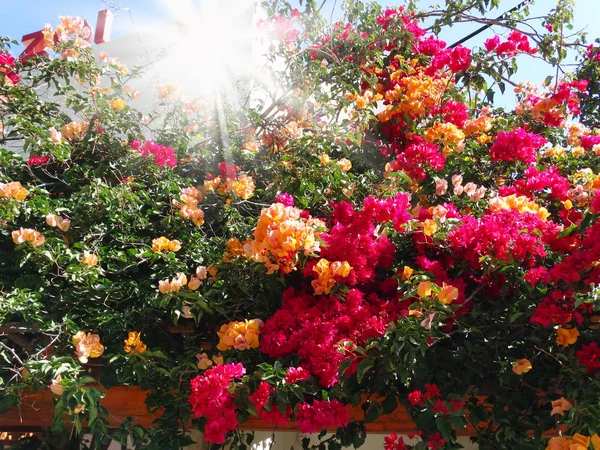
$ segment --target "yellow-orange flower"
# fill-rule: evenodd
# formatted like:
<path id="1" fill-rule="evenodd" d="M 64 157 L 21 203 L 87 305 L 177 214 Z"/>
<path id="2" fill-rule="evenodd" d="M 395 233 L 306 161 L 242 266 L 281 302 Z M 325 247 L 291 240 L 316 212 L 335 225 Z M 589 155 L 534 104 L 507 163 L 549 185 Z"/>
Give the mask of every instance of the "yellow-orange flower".
<path id="1" fill-rule="evenodd" d="M 147 348 L 145 344 L 141 340 L 141 332 L 129 332 L 128 337 L 124 342 L 124 351 L 127 353 L 136 354 L 145 352 Z"/>
<path id="2" fill-rule="evenodd" d="M 183 217 L 191 219 L 195 226 L 202 226 L 204 223 L 204 218 L 205 216 L 203 211 L 199 209 L 198 209 L 191 211 L 186 210 L 184 214 L 184 211 L 185 207 L 180 213 Z"/>
<path id="3" fill-rule="evenodd" d="M 280 203 L 276 203 L 268 208 L 262 210 L 254 235 L 254 240 L 248 241 L 244 246 L 244 250 L 247 257 L 266 265 L 269 274 L 279 270 L 283 273 L 289 273 L 294 270 L 298 261 L 298 256 L 302 253 L 306 255 L 319 252 L 319 244 L 316 237 L 325 227 L 323 223 L 316 219 L 301 219 L 299 210 L 293 207 L 287 207 Z"/>
<path id="4" fill-rule="evenodd" d="M 52 384 L 50 385 L 50 389 L 52 393 L 59 396 L 63 394 L 64 390 L 64 388 L 61 383 L 62 379 L 61 375 L 59 375 L 54 379 L 52 380 Z"/>
<path id="5" fill-rule="evenodd" d="M 238 197 L 242 199 L 246 200 L 252 197 L 254 192 L 255 186 L 252 177 L 244 174 L 240 174 L 236 179 L 227 179 L 227 186 L 228 190 Z"/>
<path id="6" fill-rule="evenodd" d="M 162 237 L 153 239 L 152 244 L 152 252 L 161 252 L 164 250 L 175 252 L 179 251 L 181 248 L 181 242 L 177 240 L 170 240 L 164 236 L 160 236 Z"/>
<path id="7" fill-rule="evenodd" d="M 78 122 L 74 121 L 67 124 L 62 127 L 60 131 L 64 139 L 70 141 L 81 138 L 87 131 L 89 127 L 89 122 L 82 121 Z"/>
<path id="8" fill-rule="evenodd" d="M 455 287 L 444 283 L 441 289 L 438 293 L 438 299 L 442 302 L 446 304 L 450 304 L 458 298 L 458 289 Z"/>
<path id="9" fill-rule="evenodd" d="M 359 109 L 364 109 L 367 105 L 368 103 L 366 99 L 360 96 L 358 96 L 355 101 L 356 103 L 356 107 Z"/>
<path id="10" fill-rule="evenodd" d="M 109 103 L 109 104 L 112 109 L 121 110 L 125 108 L 126 106 L 126 104 L 124 100 L 120 98 L 116 98 L 118 99 L 111 100 Z"/>
<path id="11" fill-rule="evenodd" d="M 582 449 L 585 450 L 587 449 L 591 441 L 591 438 L 587 436 L 584 436 L 578 433 L 577 433 L 572 436 L 572 438 L 573 444 L 582 446 Z"/>
<path id="12" fill-rule="evenodd" d="M 223 261 L 228 262 L 232 261 L 233 258 L 244 255 L 244 250 L 242 242 L 236 238 L 230 238 L 227 243 L 226 250 L 223 257 Z"/>
<path id="13" fill-rule="evenodd" d="M 600 438 L 598 434 L 596 433 L 594 433 L 591 437 L 591 442 L 594 450 L 600 450 Z"/>
<path id="14" fill-rule="evenodd" d="M 580 334 L 577 328 L 567 328 L 559 327 L 557 330 L 557 334 L 556 343 L 560 345 L 565 347 L 574 344 L 577 340 L 577 339 Z"/>
<path id="15" fill-rule="evenodd" d="M 431 286 L 431 282 L 429 281 L 423 281 L 425 282 L 420 282 L 417 288 L 417 290 L 418 296 L 422 298 L 430 296 L 432 292 Z"/>
<path id="16" fill-rule="evenodd" d="M 571 440 L 563 437 L 552 437 L 548 443 L 546 450 L 570 450 L 570 445 L 571 447 L 572 441 Z"/>
<path id="17" fill-rule="evenodd" d="M 215 190 L 220 184 L 221 183 L 221 179 L 220 177 L 216 177 L 214 178 L 209 180 L 209 179 L 205 180 L 203 186 L 204 190 L 207 192 L 211 192 Z"/>
<path id="18" fill-rule="evenodd" d="M 211 366 L 212 366 L 213 362 L 210 358 L 209 360 L 207 353 L 200 353 L 196 355 L 197 361 L 198 361 L 197 366 L 200 370 L 205 370 Z"/>
<path id="19" fill-rule="evenodd" d="M 436 221 L 431 219 L 426 219 L 423 223 L 423 231 L 426 236 L 430 236 L 434 234 L 437 231 L 438 227 Z"/>
<path id="20" fill-rule="evenodd" d="M 516 375 L 521 375 L 528 372 L 532 369 L 532 365 L 530 361 L 527 359 L 520 359 L 516 361 L 517 362 L 513 365 L 512 370 Z"/>
<path id="21" fill-rule="evenodd" d="M 238 350 L 243 350 L 253 348 L 257 348 L 259 345 L 259 339 L 260 329 L 263 325 L 263 321 L 258 319 L 234 322 L 223 324 L 217 334 L 220 338 L 217 348 L 222 351 L 234 348 Z"/>
<path id="22" fill-rule="evenodd" d="M 28 191 L 22 186 L 20 182 L 10 182 L 8 183 L 0 183 L 0 197 L 8 198 L 12 198 L 18 201 L 24 200 L 28 196 Z"/>
<path id="23" fill-rule="evenodd" d="M 563 397 L 562 396 L 559 400 L 551 401 L 552 410 L 550 414 L 551 415 L 559 414 L 560 416 L 564 415 L 564 412 L 569 410 L 572 409 L 573 405 L 567 400 Z"/>
<path id="24" fill-rule="evenodd" d="M 403 271 L 401 275 L 402 280 L 408 280 L 413 273 L 414 273 L 414 269 L 413 269 L 408 266 L 404 266 Z"/>
<path id="25" fill-rule="evenodd" d="M 178 273 L 177 276 L 169 281 L 168 279 L 162 280 L 159 281 L 159 291 L 163 294 L 171 293 L 171 292 L 175 293 L 179 292 L 182 286 L 187 284 L 187 279 L 186 275 L 182 273 Z"/>
<path id="26" fill-rule="evenodd" d="M 52 227 L 58 227 L 61 231 L 66 232 L 70 229 L 71 221 L 60 216 L 53 214 L 48 214 L 45 219 L 47 224 Z"/>
<path id="27" fill-rule="evenodd" d="M 465 135 L 457 126 L 449 122 L 436 122 L 433 126 L 425 131 L 424 135 L 424 139 L 429 142 L 440 141 L 443 145 L 457 149 L 457 150 L 464 141 Z"/>
<path id="28" fill-rule="evenodd" d="M 217 267 L 214 265 L 212 265 L 207 268 L 207 272 L 209 276 L 211 276 L 212 279 L 216 281 L 217 279 L 216 274 L 217 276 Z"/>
<path id="29" fill-rule="evenodd" d="M 177 92 L 178 88 L 175 84 L 170 82 L 171 83 L 163 84 L 159 84 L 156 86 L 158 93 L 158 98 L 161 99 L 166 99 L 171 97 Z"/>
<path id="30" fill-rule="evenodd" d="M 188 289 L 192 290 L 193 291 L 197 290 L 200 286 L 200 280 L 199 278 L 195 276 L 191 276 L 190 280 L 187 285 Z"/>
<path id="31" fill-rule="evenodd" d="M 351 162 L 347 159 L 346 158 L 342 158 L 336 162 L 336 165 L 344 172 L 346 172 L 350 170 L 352 166 Z"/>
<path id="32" fill-rule="evenodd" d="M 323 165 L 328 165 L 330 162 L 330 156 L 325 153 L 321 153 L 319 156 L 320 163 Z"/>
<path id="33" fill-rule="evenodd" d="M 518 210 L 521 214 L 528 213 L 536 214 L 541 221 L 546 221 L 550 214 L 547 209 L 530 200 L 525 196 L 517 196 L 513 194 L 505 197 L 495 197 L 489 200 L 489 207 L 491 211 L 496 212 L 505 209 Z"/>
<path id="34" fill-rule="evenodd" d="M 34 247 L 37 247 L 43 245 L 45 241 L 45 237 L 40 233 L 32 229 L 20 228 L 21 229 L 12 231 L 11 235 L 14 243 L 18 245 L 19 244 L 28 243 Z"/>
<path id="35" fill-rule="evenodd" d="M 81 363 L 87 363 L 89 358 L 96 358 L 101 356 L 104 351 L 104 346 L 100 342 L 100 338 L 98 334 L 93 334 L 91 333 L 87 334 L 83 331 L 80 331 L 72 337 L 72 342 L 75 347 L 75 353 Z"/>
<path id="36" fill-rule="evenodd" d="M 326 259 L 321 258 L 312 270 L 317 273 L 317 278 L 311 282 L 315 295 L 325 295 L 329 294 L 331 290 L 336 283 L 335 277 L 347 277 L 349 274 L 352 268 L 346 261 L 340 262 L 338 261 L 330 262 Z"/>
<path id="37" fill-rule="evenodd" d="M 98 259 L 97 255 L 94 254 L 87 251 L 84 251 L 81 262 L 86 265 L 90 267 L 96 266 L 98 263 Z"/>

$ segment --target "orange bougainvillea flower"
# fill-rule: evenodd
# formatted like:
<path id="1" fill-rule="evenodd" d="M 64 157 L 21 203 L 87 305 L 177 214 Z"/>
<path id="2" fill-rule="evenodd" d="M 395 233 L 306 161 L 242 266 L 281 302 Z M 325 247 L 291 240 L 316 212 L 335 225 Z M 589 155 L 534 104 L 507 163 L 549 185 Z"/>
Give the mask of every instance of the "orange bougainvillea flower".
<path id="1" fill-rule="evenodd" d="M 60 216 L 53 214 L 48 214 L 45 219 L 47 224 L 52 227 L 58 227 L 62 232 L 67 232 L 70 228 L 71 221 Z"/>
<path id="2" fill-rule="evenodd" d="M 301 211 L 295 207 L 286 206 L 281 203 L 276 203 L 267 208 L 262 210 L 257 226 L 254 232 L 254 240 L 248 241 L 244 246 L 245 256 L 266 265 L 269 274 L 278 271 L 285 274 L 295 270 L 300 254 L 310 255 L 318 252 L 320 247 L 317 237 L 325 227 L 324 223 L 317 219 L 304 219 L 300 217 Z"/>
<path id="3" fill-rule="evenodd" d="M 442 302 L 446 304 L 450 304 L 458 298 L 459 293 L 457 288 L 453 286 L 444 283 L 441 289 L 438 293 L 438 299 Z"/>
<path id="4" fill-rule="evenodd" d="M 577 339 L 580 334 L 577 328 L 567 328 L 559 327 L 557 330 L 557 334 L 556 343 L 560 345 L 565 347 L 574 344 L 577 340 Z"/>
<path id="5" fill-rule="evenodd" d="M 25 199 L 29 192 L 22 186 L 20 182 L 11 182 L 9 183 L 0 183 L 0 197 L 8 198 L 12 198 L 16 200 L 21 201 Z"/>
<path id="6" fill-rule="evenodd" d="M 187 284 L 188 282 L 186 275 L 180 272 L 181 273 L 177 273 L 177 276 L 169 281 L 168 279 L 159 281 L 159 291 L 163 294 L 172 293 L 170 292 L 176 293 L 180 291 L 181 287 Z"/>
<path id="7" fill-rule="evenodd" d="M 213 362 L 210 358 L 209 360 L 207 353 L 200 353 L 196 355 L 197 361 L 198 361 L 197 366 L 200 370 L 205 370 L 211 366 L 212 366 Z"/>
<path id="8" fill-rule="evenodd" d="M 573 444 L 580 445 L 581 445 L 583 450 L 587 450 L 590 444 L 591 438 L 578 433 L 576 433 L 570 438 L 573 442 Z M 578 448 L 575 450 L 579 450 Z"/>
<path id="9" fill-rule="evenodd" d="M 312 270 L 317 273 L 317 278 L 311 282 L 315 295 L 329 294 L 331 290 L 336 283 L 335 277 L 344 278 L 348 276 L 352 268 L 346 261 L 340 262 L 338 261 L 330 262 L 326 259 L 322 257 Z"/>
<path id="10" fill-rule="evenodd" d="M 238 350 L 243 350 L 253 348 L 258 348 L 259 344 L 259 339 L 260 329 L 263 325 L 263 321 L 258 319 L 234 322 L 223 324 L 217 334 L 220 340 L 217 346 L 218 350 L 229 350 L 234 348 Z"/>
<path id="11" fill-rule="evenodd" d="M 104 351 L 104 346 L 100 342 L 100 338 L 98 334 L 93 334 L 91 333 L 87 334 L 83 331 L 80 331 L 72 337 L 72 343 L 76 348 L 75 353 L 81 363 L 87 363 L 89 358 L 96 358 L 101 356 Z"/>
<path id="12" fill-rule="evenodd" d="M 564 415 L 564 412 L 569 410 L 572 409 L 573 405 L 567 400 L 563 397 L 559 399 L 551 402 L 552 410 L 550 414 L 553 415 L 555 414 Z"/>
<path id="13" fill-rule="evenodd" d="M 202 226 L 204 223 L 204 212 L 198 208 L 198 204 L 204 200 L 204 194 L 201 190 L 207 190 L 205 181 L 205 187 L 200 189 L 190 187 L 182 189 L 180 197 L 182 202 L 175 200 L 172 201 L 172 205 L 180 209 L 179 215 L 184 218 L 190 220 L 197 226 Z"/>
<path id="14" fill-rule="evenodd" d="M 136 354 L 145 352 L 147 348 L 145 344 L 141 340 L 141 332 L 129 332 L 128 337 L 124 342 L 124 352 L 132 354 Z"/>
<path id="15" fill-rule="evenodd" d="M 179 251 L 181 248 L 181 242 L 177 240 L 170 240 L 164 236 L 160 236 L 162 237 L 153 239 L 152 244 L 152 252 L 162 252 L 163 250 L 175 252 Z"/>
<path id="16" fill-rule="evenodd" d="M 126 106 L 126 104 L 124 100 L 120 98 L 116 98 L 118 99 L 111 100 L 109 103 L 109 104 L 112 109 L 121 110 L 125 108 Z"/>
<path id="17" fill-rule="evenodd" d="M 52 393 L 59 396 L 63 394 L 64 390 L 64 388 L 62 384 L 61 383 L 62 379 L 61 375 L 59 375 L 54 379 L 52 380 L 52 384 L 50 385 L 50 389 Z"/>
<path id="18" fill-rule="evenodd" d="M 521 375 L 528 372 L 532 369 L 532 363 L 527 359 L 521 359 L 517 360 L 512 369 L 515 374 L 520 375 Z"/>
<path id="19" fill-rule="evenodd" d="M 18 245 L 24 243 L 28 243 L 34 247 L 37 247 L 43 245 L 45 241 L 45 237 L 40 233 L 32 229 L 24 228 L 19 228 L 21 229 L 12 231 L 11 235 L 14 243 Z"/>
<path id="20" fill-rule="evenodd" d="M 90 267 L 92 267 L 98 264 L 98 257 L 94 254 L 87 251 L 84 251 L 84 253 L 82 257 L 82 263 Z"/>
<path id="21" fill-rule="evenodd" d="M 60 131 L 64 139 L 70 141 L 81 138 L 87 131 L 89 127 L 89 122 L 71 122 L 63 126 Z"/>
<path id="22" fill-rule="evenodd" d="M 570 450 L 571 445 L 573 444 L 571 440 L 563 437 L 552 437 L 548 443 L 546 450 Z"/>
<path id="23" fill-rule="evenodd" d="M 330 162 L 330 156 L 325 153 L 323 153 L 319 155 L 319 157 L 320 163 L 323 165 L 328 165 Z"/>
<path id="24" fill-rule="evenodd" d="M 425 281 L 419 283 L 417 290 L 418 295 L 422 298 L 430 296 L 432 292 L 431 286 L 431 282 L 429 281 Z"/>
<path id="25" fill-rule="evenodd" d="M 191 276 L 190 280 L 187 285 L 188 289 L 192 290 L 193 291 L 197 290 L 200 286 L 200 280 L 199 278 L 195 276 Z"/>
<path id="26" fill-rule="evenodd" d="M 594 450 L 600 450 L 600 438 L 598 434 L 596 433 L 594 433 L 591 437 L 591 442 Z"/>
<path id="27" fill-rule="evenodd" d="M 351 162 L 347 159 L 346 158 L 342 158 L 336 162 L 336 165 L 344 172 L 346 172 L 350 170 L 352 166 Z"/>
<path id="28" fill-rule="evenodd" d="M 408 280 L 413 273 L 414 273 L 414 269 L 413 269 L 408 266 L 404 266 L 401 276 L 402 280 Z"/>
<path id="29" fill-rule="evenodd" d="M 437 224 L 434 220 L 430 219 L 426 219 L 423 223 L 423 231 L 426 236 L 430 236 L 434 234 L 437 230 L 438 228 Z"/>
<path id="30" fill-rule="evenodd" d="M 213 355 L 211 359 L 217 365 L 223 365 L 224 363 L 224 359 L 222 355 L 218 354 L 219 355 Z"/>

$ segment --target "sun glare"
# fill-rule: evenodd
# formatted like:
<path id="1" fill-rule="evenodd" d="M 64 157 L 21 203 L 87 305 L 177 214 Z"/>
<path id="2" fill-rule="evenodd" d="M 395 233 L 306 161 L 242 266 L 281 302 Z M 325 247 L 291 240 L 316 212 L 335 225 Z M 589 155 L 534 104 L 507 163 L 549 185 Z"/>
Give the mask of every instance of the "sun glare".
<path id="1" fill-rule="evenodd" d="M 228 0 L 224 1 L 208 0 L 193 1 L 189 0 L 175 2 L 166 0 L 159 0 L 177 24 L 175 35 L 167 55 L 171 80 L 180 83 L 186 92 L 193 95 L 213 94 L 219 91 L 229 95 L 227 91 L 240 78 L 253 75 L 257 70 L 258 63 L 253 50 L 257 36 L 254 0 Z"/>

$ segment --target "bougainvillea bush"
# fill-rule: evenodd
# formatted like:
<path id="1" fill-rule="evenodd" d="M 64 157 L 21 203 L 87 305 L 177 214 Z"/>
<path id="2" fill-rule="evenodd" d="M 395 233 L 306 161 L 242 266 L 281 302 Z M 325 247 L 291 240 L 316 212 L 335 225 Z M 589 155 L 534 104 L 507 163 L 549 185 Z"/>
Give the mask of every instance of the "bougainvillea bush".
<path id="1" fill-rule="evenodd" d="M 472 46 L 449 46 L 434 34 L 452 22 L 485 22 L 499 1 L 454 2 L 445 10 L 420 11 L 414 6 L 386 9 L 376 4 L 346 3 L 344 21 L 327 25 L 311 1 L 300 11 L 282 2 L 265 5 L 268 18 L 257 24 L 273 65 L 264 67 L 277 89 L 269 94 L 264 82 L 255 85 L 242 105 L 184 96 L 174 83 L 157 85 L 153 92 L 137 92 L 131 83 L 141 72 L 106 54 L 92 55 L 81 19 L 65 17 L 45 30 L 47 54 L 15 61 L 8 38 L 3 40 L 0 56 L 0 218 L 0 412 L 15 411 L 25 392 L 51 390 L 56 404 L 52 427 L 42 448 L 79 448 L 83 434 L 91 435 L 93 449 L 105 446 L 113 439 L 146 449 L 179 448 L 190 443 L 189 426 L 199 426 L 208 442 L 245 449 L 253 437 L 238 427 L 253 416 L 275 427 L 293 421 L 302 433 L 320 433 L 320 444 L 306 439 L 302 446 L 335 449 L 363 444 L 366 424 L 403 407 L 417 425 L 409 445 L 394 434 L 385 439 L 385 449 L 460 449 L 455 436 L 468 426 L 481 449 L 600 449 L 600 163 L 600 131 L 581 124 L 578 117 L 587 100 L 587 80 L 563 72 L 564 53 L 582 48 L 584 73 L 598 67 L 597 49 L 565 38 L 571 14 L 570 1 L 563 1 L 542 21 L 530 22 L 521 11 L 494 21 L 497 35 Z M 148 393 L 147 406 L 159 416 L 148 430 L 127 419 L 118 430 L 109 428 L 101 387 L 138 386 Z M 540 86 L 517 82 L 516 59 L 530 56 L 546 60 L 556 75 Z M 501 108 L 491 103 L 494 93 L 511 87 L 516 93 L 516 104 Z M 155 105 L 151 112 L 140 113 L 129 105 L 141 95 Z M 362 405 L 363 416 L 350 415 L 350 406 Z M 17 144 L 26 157 L 8 151 Z"/>

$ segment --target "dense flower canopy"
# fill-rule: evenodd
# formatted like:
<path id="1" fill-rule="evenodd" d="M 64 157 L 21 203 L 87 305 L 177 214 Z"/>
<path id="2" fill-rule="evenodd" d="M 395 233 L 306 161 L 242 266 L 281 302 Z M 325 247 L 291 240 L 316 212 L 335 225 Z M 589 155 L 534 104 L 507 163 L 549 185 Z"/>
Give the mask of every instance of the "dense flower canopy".
<path id="1" fill-rule="evenodd" d="M 488 12 L 497 2 L 477 1 L 470 7 L 431 12 L 433 27 L 425 29 L 427 15 L 406 7 L 382 9 L 378 4 L 347 3 L 347 22 L 324 27 L 312 2 L 302 12 L 284 3 L 268 7 L 268 19 L 259 22 L 273 65 L 267 69 L 277 93 L 257 82 L 244 104 L 185 97 L 173 83 L 158 85 L 151 114 L 134 110 L 128 102 L 145 95 L 131 85 L 141 72 L 108 55 L 93 57 L 81 18 L 61 17 L 59 26 L 44 28 L 46 53 L 22 62 L 13 57 L 8 39 L 0 47 L 0 146 L 21 141 L 25 159 L 0 147 L 0 377 L 0 414 L 19 406 L 21 392 L 48 388 L 55 396 L 55 414 L 47 448 L 64 448 L 65 442 L 91 433 L 95 445 L 128 438 L 137 449 L 179 448 L 190 441 L 184 430 L 190 422 L 201 429 L 207 442 L 244 449 L 252 440 L 238 429 L 253 416 L 274 428 L 293 421 L 302 433 L 337 430 L 314 445 L 307 439 L 302 446 L 335 449 L 363 444 L 368 423 L 403 407 L 416 425 L 410 443 L 395 435 L 386 438 L 385 449 L 457 449 L 457 433 L 469 432 L 481 449 L 522 448 L 600 449 L 600 221 L 600 130 L 579 121 L 590 93 L 587 78 L 566 74 L 541 86 L 513 82 L 517 56 L 537 56 L 561 68 L 555 53 L 582 45 L 564 38 L 571 7 L 563 0 L 544 20 L 543 31 L 532 32 L 524 16 L 500 19 L 497 34 L 478 47 L 449 46 L 431 32 L 455 20 L 470 20 L 475 7 Z M 161 417 L 148 430 L 124 420 L 118 432 L 111 429 L 99 386 L 135 385 L 148 392 L 147 406 Z M 494 86 L 502 90 L 512 83 L 518 99 L 513 109 L 493 106 Z M 53 84 L 59 101 L 38 96 L 36 87 Z M 593 45 L 581 69 L 600 63 Z M 351 408 L 359 404 L 365 413 L 358 418 Z"/>

